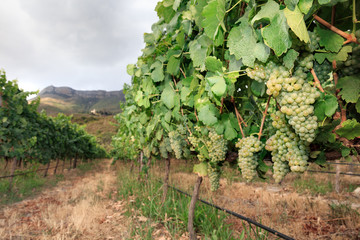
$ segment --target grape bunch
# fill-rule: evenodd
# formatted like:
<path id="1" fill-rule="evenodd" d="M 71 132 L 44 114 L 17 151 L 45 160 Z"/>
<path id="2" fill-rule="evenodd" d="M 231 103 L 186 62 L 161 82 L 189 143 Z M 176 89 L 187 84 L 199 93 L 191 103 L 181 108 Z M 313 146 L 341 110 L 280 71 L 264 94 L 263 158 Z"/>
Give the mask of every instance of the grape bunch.
<path id="1" fill-rule="evenodd" d="M 219 186 L 220 175 L 221 175 L 220 163 L 225 160 L 227 149 L 227 142 L 222 135 L 216 133 L 215 129 L 208 127 L 202 127 L 196 126 L 192 134 L 188 138 L 193 147 L 191 150 L 198 152 L 197 156 L 200 162 L 206 161 L 208 164 L 208 174 L 211 186 L 211 191 L 216 191 Z"/>
<path id="2" fill-rule="evenodd" d="M 316 62 L 314 64 L 314 70 L 323 88 L 332 87 L 334 86 L 333 81 L 332 75 L 332 71 L 333 69 L 331 64 L 326 60 L 321 64 L 320 64 Z"/>
<path id="3" fill-rule="evenodd" d="M 219 188 L 220 184 L 220 181 L 221 171 L 220 167 L 216 166 L 217 167 L 212 167 L 209 163 L 208 166 L 208 175 L 210 182 L 210 189 L 211 191 L 215 191 Z"/>
<path id="4" fill-rule="evenodd" d="M 160 142 L 159 147 L 160 154 L 162 158 L 168 158 L 168 154 L 173 151 L 172 150 L 170 140 L 168 137 L 164 137 L 162 141 Z"/>
<path id="5" fill-rule="evenodd" d="M 151 154 L 151 152 L 148 146 L 147 146 L 143 148 L 143 152 L 145 157 L 150 158 Z"/>
<path id="6" fill-rule="evenodd" d="M 360 45 L 358 45 L 353 48 L 352 53 L 344 63 L 339 63 L 337 67 L 341 69 L 341 75 L 344 76 L 349 76 L 353 75 L 358 74 L 360 73 Z"/>
<path id="7" fill-rule="evenodd" d="M 303 172 L 306 170 L 308 163 L 307 164 L 309 148 L 308 148 L 307 144 L 298 137 L 293 130 L 286 121 L 285 115 L 279 111 L 270 115 L 273 121 L 273 126 L 277 129 L 276 133 L 267 140 L 265 148 L 269 151 L 271 151 L 272 157 L 274 164 L 274 174 L 273 176 L 276 182 L 280 182 L 289 171 L 289 166 L 292 172 Z"/>
<path id="8" fill-rule="evenodd" d="M 249 136 L 241 139 L 236 143 L 236 146 L 239 150 L 238 151 L 238 165 L 241 169 L 242 175 L 247 181 L 251 181 L 256 175 L 256 168 L 258 165 L 258 160 L 256 154 L 258 152 L 262 149 L 264 144 L 257 138 L 253 136 Z"/>
<path id="9" fill-rule="evenodd" d="M 309 42 L 305 47 L 306 50 L 310 52 L 314 52 L 315 50 L 319 48 L 319 43 L 320 37 L 316 34 L 316 30 L 315 28 L 314 32 L 312 32 L 308 31 L 310 40 Z"/>
<path id="10" fill-rule="evenodd" d="M 191 150 L 199 150 L 197 155 L 199 161 L 203 161 L 208 160 L 212 163 L 218 163 L 225 160 L 227 149 L 227 143 L 223 136 L 224 135 L 218 135 L 214 129 L 209 127 L 202 129 L 197 125 L 193 134 L 191 134 L 188 138 L 193 147 Z M 204 156 L 204 155 L 200 150 L 204 146 L 207 150 L 208 156 Z"/>
<path id="11" fill-rule="evenodd" d="M 187 144 L 183 135 L 182 135 L 177 131 L 170 131 L 169 134 L 170 145 L 172 149 L 175 154 L 175 156 L 177 159 L 181 159 L 183 155 L 185 157 L 189 153 L 191 152 L 187 151 L 186 152 L 187 146 Z"/>
<path id="12" fill-rule="evenodd" d="M 273 62 L 269 62 L 265 67 L 256 66 L 252 71 L 261 71 L 261 76 L 265 76 L 267 88 L 267 94 L 275 97 L 281 108 L 281 112 L 285 114 L 289 120 L 290 125 L 295 129 L 295 131 L 303 141 L 310 143 L 315 139 L 315 132 L 318 126 L 316 116 L 314 116 L 314 108 L 312 105 L 321 94 L 306 81 L 307 73 L 313 66 L 314 55 L 310 54 L 303 57 L 298 62 L 293 74 L 286 68 L 284 66 L 278 65 Z M 258 76 L 249 70 L 247 70 L 249 77 Z"/>

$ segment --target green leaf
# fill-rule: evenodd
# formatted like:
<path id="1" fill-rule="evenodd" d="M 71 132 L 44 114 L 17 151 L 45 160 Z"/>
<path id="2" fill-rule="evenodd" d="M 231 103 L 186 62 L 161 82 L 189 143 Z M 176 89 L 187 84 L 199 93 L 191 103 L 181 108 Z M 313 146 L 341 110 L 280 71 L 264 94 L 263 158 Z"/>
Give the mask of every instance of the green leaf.
<path id="1" fill-rule="evenodd" d="M 360 136 L 360 123 L 357 122 L 356 119 L 350 119 L 352 120 L 347 120 L 341 124 L 342 126 L 342 128 L 337 129 L 336 132 L 340 137 L 343 137 L 349 140 L 351 140 L 355 138 L 356 137 Z"/>
<path id="2" fill-rule="evenodd" d="M 325 153 L 322 151 L 318 156 L 315 162 L 317 164 L 321 166 L 325 166 L 327 162 L 326 159 Z"/>
<path id="3" fill-rule="evenodd" d="M 172 75 L 177 75 L 179 73 L 180 65 L 180 60 L 177 58 L 173 56 L 171 56 L 168 62 L 167 67 L 167 73 L 168 73 Z"/>
<path id="4" fill-rule="evenodd" d="M 216 113 L 217 109 L 212 105 L 208 104 L 200 108 L 198 116 L 199 120 L 202 121 L 205 125 L 210 126 L 216 123 L 218 119 L 217 120 Z"/>
<path id="5" fill-rule="evenodd" d="M 266 87 L 264 82 L 252 81 L 251 86 L 251 90 L 255 96 L 259 97 L 263 96 L 266 90 Z"/>
<path id="6" fill-rule="evenodd" d="M 275 15 L 279 13 L 279 4 L 272 0 L 270 0 L 263 6 L 262 6 L 260 11 L 255 15 L 251 21 L 252 26 L 256 21 L 263 19 L 267 19 L 269 20 L 275 17 Z"/>
<path id="7" fill-rule="evenodd" d="M 345 157 L 349 155 L 351 151 L 351 149 L 346 147 L 345 147 L 341 149 L 341 153 L 342 157 Z"/>
<path id="8" fill-rule="evenodd" d="M 297 58 L 298 58 L 299 54 L 298 52 L 293 49 L 290 49 L 286 54 L 283 59 L 284 65 L 286 68 L 291 69 L 294 67 L 294 63 Z"/>
<path id="9" fill-rule="evenodd" d="M 220 77 L 218 81 L 211 87 L 211 91 L 217 96 L 219 97 L 223 96 L 226 91 L 226 86 L 227 86 L 225 81 L 223 77 Z"/>
<path id="10" fill-rule="evenodd" d="M 237 136 L 237 132 L 232 125 L 230 119 L 229 119 L 224 122 L 225 131 L 224 133 L 224 137 L 226 140 L 230 140 L 230 141 L 236 138 Z"/>
<path id="11" fill-rule="evenodd" d="M 313 0 L 299 0 L 298 6 L 302 13 L 303 12 L 305 14 L 307 14 L 313 5 Z"/>
<path id="12" fill-rule="evenodd" d="M 338 81 L 337 87 L 342 90 L 339 93 L 340 96 L 347 102 L 355 103 L 359 100 L 360 88 L 360 76 L 345 76 L 347 77 L 340 78 Z"/>
<path id="13" fill-rule="evenodd" d="M 295 7 L 296 8 L 299 1 L 300 0 L 285 0 L 284 2 L 288 9 L 292 11 L 294 11 Z"/>
<path id="14" fill-rule="evenodd" d="M 204 177 L 207 176 L 208 173 L 207 168 L 208 168 L 207 163 L 203 162 L 202 162 L 198 164 L 195 164 L 193 168 L 193 172 L 199 175 L 200 176 Z"/>
<path id="15" fill-rule="evenodd" d="M 257 43 L 257 39 L 254 31 L 252 27 L 244 20 L 239 27 L 232 28 L 229 34 L 228 38 L 228 42 L 227 44 L 229 48 L 230 54 L 233 54 L 237 60 L 242 59 L 242 63 L 247 66 L 253 66 L 256 58 L 263 62 L 266 62 L 269 56 L 270 52 L 268 48 L 261 42 Z"/>
<path id="16" fill-rule="evenodd" d="M 175 95 L 176 95 L 173 89 L 170 85 L 166 85 L 166 86 L 161 95 L 161 100 L 168 109 L 172 109 L 175 105 Z"/>
<path id="17" fill-rule="evenodd" d="M 359 114 L 360 112 L 360 98 L 359 98 L 355 106 L 356 109 Z"/>
<path id="18" fill-rule="evenodd" d="M 298 36 L 300 40 L 306 42 L 304 43 L 308 43 L 309 41 L 309 35 L 304 21 L 304 17 L 303 14 L 297 6 L 293 9 L 295 10 L 290 10 L 287 8 L 284 9 L 284 14 L 287 20 L 287 22 L 290 27 L 294 33 Z"/>
<path id="19" fill-rule="evenodd" d="M 288 26 L 286 22 L 286 19 L 283 12 L 279 12 L 271 19 L 270 20 L 270 24 L 260 30 L 264 39 L 266 45 L 267 45 L 272 49 L 273 49 L 276 55 L 279 56 L 286 52 L 288 48 L 290 48 L 292 44 L 288 31 Z"/>
<path id="20" fill-rule="evenodd" d="M 213 56 L 208 56 L 207 58 L 206 56 L 205 65 L 207 70 L 210 71 L 215 72 L 219 71 L 217 72 L 222 72 L 222 62 L 215 57 Z"/>
<path id="21" fill-rule="evenodd" d="M 203 69 L 205 68 L 205 61 L 207 54 L 207 47 L 203 47 L 198 40 L 193 40 L 195 41 L 190 42 L 189 46 L 190 58 L 192 59 L 194 67 L 199 67 Z"/>
<path id="22" fill-rule="evenodd" d="M 134 74 L 135 65 L 133 64 L 128 64 L 127 67 L 127 71 L 128 75 L 133 76 Z"/>
<path id="23" fill-rule="evenodd" d="M 230 73 L 232 71 L 239 71 L 243 65 L 242 61 L 240 60 L 236 60 L 236 57 L 234 55 L 230 55 L 229 69 Z"/>
<path id="24" fill-rule="evenodd" d="M 352 51 L 352 47 L 348 45 L 346 46 L 345 46 L 337 53 L 315 53 L 314 57 L 316 61 L 320 64 L 322 64 L 325 59 L 328 59 L 329 62 L 332 62 L 333 60 L 338 61 L 346 61 L 348 57 L 348 53 L 351 53 Z"/>
<path id="25" fill-rule="evenodd" d="M 223 22 L 225 14 L 225 1 L 223 0 L 211 0 L 208 4 L 208 5 L 204 7 L 202 14 L 204 18 L 203 17 L 202 25 L 204 28 L 206 34 L 210 39 L 215 40 L 216 36 L 217 36 L 219 31 L 223 31 L 219 28 L 221 27 L 225 30 L 224 22 Z"/>
<path id="26" fill-rule="evenodd" d="M 326 95 L 320 99 L 319 98 L 314 106 L 315 108 L 314 113 L 316 117 L 317 115 L 318 120 L 321 121 L 326 117 L 324 116 L 331 117 L 332 117 L 338 107 L 338 104 L 337 99 L 335 96 L 331 95 L 327 94 L 329 95 Z"/>
<path id="27" fill-rule="evenodd" d="M 324 29 L 318 26 L 316 29 L 317 33 L 318 34 L 320 38 L 319 42 L 320 46 L 326 47 L 325 48 L 326 50 L 334 52 L 338 52 L 342 47 L 344 40 L 342 37 L 332 31 Z"/>

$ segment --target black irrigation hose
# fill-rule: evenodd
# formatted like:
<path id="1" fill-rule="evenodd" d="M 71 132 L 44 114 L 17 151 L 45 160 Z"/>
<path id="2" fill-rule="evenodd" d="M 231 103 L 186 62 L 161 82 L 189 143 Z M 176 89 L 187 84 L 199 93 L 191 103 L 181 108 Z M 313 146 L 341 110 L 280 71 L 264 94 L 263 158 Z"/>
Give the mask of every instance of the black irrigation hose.
<path id="1" fill-rule="evenodd" d="M 327 162 L 327 164 L 334 165 L 343 165 L 356 166 L 360 166 L 360 164 L 349 163 L 339 162 L 340 163 L 332 162 Z"/>
<path id="2" fill-rule="evenodd" d="M 332 174 L 336 174 L 336 172 L 326 171 L 319 171 L 311 170 L 307 170 L 307 172 L 322 173 Z M 352 173 L 347 173 L 341 172 L 339 173 L 343 175 L 356 176 L 360 176 L 360 174 Z"/>
<path id="3" fill-rule="evenodd" d="M 241 215 L 237 213 L 218 206 L 201 199 L 197 199 L 201 202 L 212 207 L 225 212 L 236 217 L 248 222 L 265 230 L 283 239 L 290 240 L 294 240 L 294 238 L 292 238 L 286 235 L 259 223 L 251 219 Z M 185 192 L 170 185 L 169 186 L 169 187 L 189 197 L 193 197 L 191 195 Z M 163 182 L 159 180 L 159 182 L 163 183 Z"/>

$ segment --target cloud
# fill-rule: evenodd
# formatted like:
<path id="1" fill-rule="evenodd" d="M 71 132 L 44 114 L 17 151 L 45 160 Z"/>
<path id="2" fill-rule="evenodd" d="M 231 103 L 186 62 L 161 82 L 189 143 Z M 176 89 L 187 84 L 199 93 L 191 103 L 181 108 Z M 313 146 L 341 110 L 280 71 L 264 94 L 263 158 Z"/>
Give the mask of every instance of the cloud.
<path id="1" fill-rule="evenodd" d="M 62 86 L 68 86 L 78 89 L 101 89 L 110 90 L 121 89 L 124 82 L 130 83 L 130 78 L 126 73 L 126 64 L 136 62 L 137 57 L 141 55 L 141 50 L 144 46 L 142 33 L 151 31 L 151 25 L 158 20 L 154 10 L 157 0 L 137 0 L 127 1 L 109 0 L 105 1 L 99 0 L 64 0 L 60 1 L 50 0 L 3 0 L 0 12 L 0 27 L 6 36 L 0 39 L 0 66 L 5 68 L 9 75 L 18 77 L 20 86 L 27 90 L 41 89 L 49 85 Z"/>

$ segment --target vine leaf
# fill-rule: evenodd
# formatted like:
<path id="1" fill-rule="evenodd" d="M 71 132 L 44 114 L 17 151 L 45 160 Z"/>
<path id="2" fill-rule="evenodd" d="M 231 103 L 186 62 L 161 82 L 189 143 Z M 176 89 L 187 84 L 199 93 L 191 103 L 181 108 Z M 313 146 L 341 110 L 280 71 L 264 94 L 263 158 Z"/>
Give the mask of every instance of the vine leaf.
<path id="1" fill-rule="evenodd" d="M 263 96 L 266 90 L 266 88 L 265 83 L 256 81 L 252 81 L 251 86 L 251 90 L 255 96 L 259 97 Z"/>
<path id="2" fill-rule="evenodd" d="M 175 105 L 175 95 L 176 95 L 174 91 L 170 85 L 167 85 L 164 89 L 161 95 L 161 100 L 168 109 L 172 109 Z"/>
<path id="3" fill-rule="evenodd" d="M 213 56 L 208 56 L 207 58 L 206 56 L 205 65 L 207 70 L 210 71 L 215 72 L 219 71 L 217 72 L 222 72 L 222 62 L 215 57 Z"/>
<path id="4" fill-rule="evenodd" d="M 338 81 L 337 87 L 342 90 L 339 93 L 340 96 L 347 102 L 355 103 L 358 101 L 360 92 L 360 76 L 345 76 L 347 77 L 340 78 Z"/>
<path id="5" fill-rule="evenodd" d="M 293 49 L 290 49 L 286 54 L 283 59 L 284 64 L 286 68 L 291 69 L 294 67 L 294 63 L 297 58 L 299 55 L 299 53 Z"/>
<path id="6" fill-rule="evenodd" d="M 298 6 L 302 13 L 303 12 L 305 14 L 307 14 L 313 5 L 313 0 L 299 0 Z"/>
<path id="7" fill-rule="evenodd" d="M 195 40 L 191 42 L 190 42 L 189 46 L 190 58 L 193 60 L 193 64 L 195 67 L 199 67 L 203 70 L 205 70 L 205 61 L 207 54 L 208 46 L 210 45 L 206 36 L 202 35 L 202 36 Z"/>
<path id="8" fill-rule="evenodd" d="M 217 120 L 216 113 L 217 109 L 212 105 L 210 104 L 208 104 L 200 108 L 198 116 L 199 120 L 201 121 L 206 125 L 210 126 L 216 123 L 218 119 Z"/>
<path id="9" fill-rule="evenodd" d="M 297 6 L 297 5 L 299 1 L 300 0 L 285 0 L 284 2 L 289 10 L 294 11 Z"/>
<path id="10" fill-rule="evenodd" d="M 355 106 L 356 109 L 359 114 L 360 112 L 360 98 L 359 98 Z"/>
<path id="11" fill-rule="evenodd" d="M 226 91 L 227 87 L 226 83 L 223 77 L 220 77 L 216 83 L 211 87 L 211 90 L 215 95 L 219 97 L 223 96 Z"/>
<path id="12" fill-rule="evenodd" d="M 198 164 L 195 164 L 193 168 L 193 172 L 199 175 L 200 176 L 205 177 L 203 176 L 207 176 L 207 167 L 208 169 L 207 163 L 203 162 L 202 162 Z"/>
<path id="13" fill-rule="evenodd" d="M 151 65 L 151 69 L 154 69 L 151 74 L 151 78 L 152 78 L 154 82 L 159 82 L 164 80 L 163 65 L 160 61 L 156 61 L 155 63 Z"/>
<path id="14" fill-rule="evenodd" d="M 242 62 L 244 65 L 252 67 L 254 64 L 255 59 L 259 59 L 260 61 L 264 62 L 268 59 L 270 52 L 264 44 L 260 42 L 258 43 L 253 29 L 246 21 L 242 21 L 240 26 L 232 28 L 229 34 L 228 41 L 228 45 L 230 53 L 234 55 L 237 60 L 242 59 Z"/>
<path id="15" fill-rule="evenodd" d="M 279 56 L 286 52 L 288 48 L 290 48 L 292 44 L 288 31 L 288 27 L 284 13 L 279 11 L 271 20 L 270 18 L 270 24 L 267 26 L 261 29 L 262 35 L 266 44 L 267 45 L 272 49 L 273 49 L 276 55 Z"/>
<path id="16" fill-rule="evenodd" d="M 127 71 L 128 75 L 133 76 L 134 74 L 135 65 L 133 64 L 128 64 L 127 67 Z"/>
<path id="17" fill-rule="evenodd" d="M 292 10 L 288 9 L 290 8 L 285 8 L 284 10 L 284 14 L 287 20 L 287 22 L 290 27 L 294 33 L 298 36 L 300 40 L 306 42 L 304 43 L 308 43 L 309 41 L 309 36 L 304 20 L 303 14 L 297 6 L 294 6 L 296 7 Z"/>
<path id="18" fill-rule="evenodd" d="M 317 116 L 318 120 L 322 121 L 325 117 L 325 116 L 329 117 L 333 116 L 333 115 L 338 107 L 338 104 L 337 99 L 335 96 L 331 95 L 326 95 L 322 94 L 321 98 L 317 100 L 316 104 L 313 106 L 315 107 L 314 112 L 315 116 Z"/>
<path id="19" fill-rule="evenodd" d="M 326 50 L 333 52 L 338 52 L 342 47 L 344 41 L 342 37 L 339 35 L 329 30 L 323 29 L 322 28 L 318 26 L 316 29 L 317 33 L 318 34 L 320 38 L 319 42 L 320 46 L 321 46 L 325 47 Z"/>
<path id="20" fill-rule="evenodd" d="M 337 53 L 315 53 L 314 57 L 319 64 L 322 64 L 326 58 L 330 62 L 334 61 L 332 60 L 341 61 L 346 61 L 348 57 L 348 53 L 352 52 L 352 47 L 348 45 L 346 46 L 345 46 Z"/>
<path id="21" fill-rule="evenodd" d="M 224 123 L 225 128 L 224 137 L 226 140 L 230 140 L 230 141 L 236 138 L 237 136 L 237 132 L 232 125 L 231 121 L 229 120 L 231 119 L 227 119 Z"/>
<path id="22" fill-rule="evenodd" d="M 343 127 L 335 131 L 341 137 L 343 137 L 350 140 L 354 139 L 356 137 L 360 136 L 360 123 L 357 122 L 356 119 L 350 119 L 352 120 L 348 120 L 344 121 L 341 125 Z"/>
<path id="23" fill-rule="evenodd" d="M 225 1 L 223 0 L 213 0 L 208 3 L 208 5 L 204 7 L 202 14 L 204 18 L 202 22 L 202 26 L 203 26 L 206 34 L 210 39 L 214 40 L 218 37 L 220 38 L 219 40 L 215 41 L 218 45 L 222 44 L 224 35 L 223 37 L 222 31 L 226 30 L 224 23 L 225 11 Z"/>
<path id="24" fill-rule="evenodd" d="M 168 62 L 166 71 L 168 71 L 166 72 L 172 75 L 178 75 L 180 66 L 180 59 L 177 58 L 173 56 L 171 56 Z"/>

